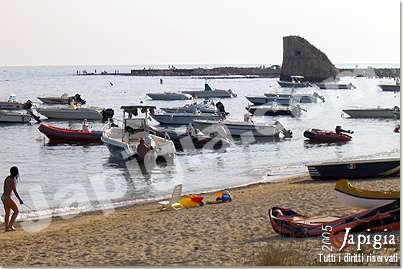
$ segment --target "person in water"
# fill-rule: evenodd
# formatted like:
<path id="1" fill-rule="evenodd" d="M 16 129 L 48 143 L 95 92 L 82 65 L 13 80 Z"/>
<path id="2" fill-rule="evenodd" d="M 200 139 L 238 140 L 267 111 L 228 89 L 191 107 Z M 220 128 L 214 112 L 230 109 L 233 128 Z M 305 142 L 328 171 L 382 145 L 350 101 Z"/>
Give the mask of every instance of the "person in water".
<path id="1" fill-rule="evenodd" d="M 6 232 L 15 230 L 14 223 L 18 215 L 19 210 L 15 202 L 11 199 L 11 195 L 13 191 L 19 202 L 22 206 L 23 202 L 18 193 L 16 189 L 16 184 L 19 177 L 19 173 L 18 168 L 14 166 L 10 170 L 10 175 L 5 179 L 4 184 L 4 190 L 1 199 L 3 203 L 5 211 L 5 221 L 4 219 L 5 227 Z M 10 220 L 10 213 L 12 209 L 13 213 Z"/>

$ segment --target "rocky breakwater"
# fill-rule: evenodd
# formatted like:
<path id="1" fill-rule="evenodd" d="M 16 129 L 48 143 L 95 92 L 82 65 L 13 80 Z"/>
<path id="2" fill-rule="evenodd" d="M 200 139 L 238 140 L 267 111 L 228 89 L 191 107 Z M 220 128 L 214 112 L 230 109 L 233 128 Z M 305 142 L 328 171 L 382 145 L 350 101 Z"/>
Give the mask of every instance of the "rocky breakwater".
<path id="1" fill-rule="evenodd" d="M 280 76 L 280 80 L 290 81 L 290 76 L 297 75 L 304 76 L 307 81 L 316 82 L 327 80 L 334 80 L 337 76 L 338 70 L 332 63 L 324 53 L 311 44 L 304 38 L 297 36 L 287 36 L 283 38 L 283 61 Z"/>

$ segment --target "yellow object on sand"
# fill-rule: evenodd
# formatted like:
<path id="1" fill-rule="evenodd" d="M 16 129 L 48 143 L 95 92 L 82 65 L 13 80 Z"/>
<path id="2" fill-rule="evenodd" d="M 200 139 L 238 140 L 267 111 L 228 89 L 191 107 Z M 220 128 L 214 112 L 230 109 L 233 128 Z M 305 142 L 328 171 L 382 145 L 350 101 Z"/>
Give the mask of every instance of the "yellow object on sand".
<path id="1" fill-rule="evenodd" d="M 179 200 L 179 204 L 184 207 L 187 208 L 198 207 L 199 205 L 199 203 L 193 202 L 191 199 L 191 197 L 186 197 Z"/>

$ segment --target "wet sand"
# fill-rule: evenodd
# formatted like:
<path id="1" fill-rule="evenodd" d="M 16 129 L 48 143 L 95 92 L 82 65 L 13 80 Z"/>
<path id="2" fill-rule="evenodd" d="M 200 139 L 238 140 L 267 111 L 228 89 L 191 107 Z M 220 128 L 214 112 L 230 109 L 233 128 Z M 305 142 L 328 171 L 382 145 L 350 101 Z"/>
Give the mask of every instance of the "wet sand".
<path id="1" fill-rule="evenodd" d="M 320 251 L 320 238 L 305 240 L 284 239 L 278 236 L 271 227 L 268 216 L 269 209 L 274 206 L 289 207 L 307 215 L 326 215 L 341 216 L 358 210 L 339 203 L 334 192 L 335 181 L 323 182 L 313 181 L 306 177 L 287 179 L 282 182 L 257 184 L 246 187 L 231 189 L 234 202 L 173 211 L 160 211 L 158 203 L 152 203 L 119 209 L 106 215 L 100 212 L 86 214 L 68 219 L 55 218 L 48 227 L 38 232 L 32 233 L 19 228 L 16 232 L 0 233 L 0 266 L 108 266 L 119 265 L 132 266 L 136 265 L 227 266 L 259 265 L 265 253 L 278 251 L 292 254 L 306 259 L 301 260 L 301 264 L 307 264 L 317 258 Z M 359 181 L 352 181 L 354 185 L 373 189 L 400 190 L 400 178 Z M 398 248 L 385 248 L 386 253 L 396 253 Z"/>

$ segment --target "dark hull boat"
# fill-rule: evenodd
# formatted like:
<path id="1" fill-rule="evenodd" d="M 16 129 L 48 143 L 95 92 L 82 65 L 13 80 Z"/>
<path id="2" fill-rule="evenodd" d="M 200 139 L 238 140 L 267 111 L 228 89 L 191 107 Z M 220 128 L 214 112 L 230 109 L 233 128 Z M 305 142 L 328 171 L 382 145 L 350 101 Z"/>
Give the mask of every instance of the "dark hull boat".
<path id="1" fill-rule="evenodd" d="M 337 180 L 343 178 L 351 179 L 356 178 L 370 178 L 391 176 L 396 175 L 400 173 L 400 158 L 386 158 L 384 159 L 360 160 L 355 160 L 336 162 L 327 162 L 315 164 L 311 164 L 307 165 L 309 173 L 312 179 Z"/>
<path id="2" fill-rule="evenodd" d="M 211 136 L 199 134 L 195 136 L 191 136 L 185 133 L 179 134 L 173 131 L 168 131 L 155 128 L 151 126 L 149 130 L 150 133 L 160 137 L 170 139 L 173 143 L 177 151 L 200 149 L 218 150 L 222 150 L 230 146 L 230 141 L 224 138 L 215 136 Z"/>
<path id="3" fill-rule="evenodd" d="M 383 90 L 381 91 L 394 92 L 400 92 L 400 84 L 396 85 L 397 84 L 381 84 L 377 86 Z"/>
<path id="4" fill-rule="evenodd" d="M 276 105 L 262 105 L 258 106 L 250 106 L 246 107 L 246 110 L 250 113 L 255 116 L 286 116 L 299 117 L 301 114 L 301 110 L 302 109 L 297 106 L 291 105 L 292 106 Z"/>
<path id="5" fill-rule="evenodd" d="M 347 228 L 351 228 L 350 233 L 365 232 L 368 230 L 375 232 L 392 231 L 396 231 L 400 230 L 400 198 L 395 201 L 383 206 L 370 209 L 339 218 L 340 217 L 308 217 L 300 214 L 290 209 L 286 208 L 273 207 L 269 212 L 270 221 L 273 228 L 278 234 L 287 237 L 295 237 L 300 238 L 322 236 L 323 232 L 323 226 L 332 226 L 331 236 L 335 236 L 341 232 L 345 232 Z"/>
<path id="6" fill-rule="evenodd" d="M 299 88 L 312 87 L 312 85 L 308 82 L 300 82 L 284 81 L 278 81 L 278 83 L 281 87 L 288 88 Z"/>
<path id="7" fill-rule="evenodd" d="M 352 137 L 346 134 L 342 133 L 338 134 L 332 131 L 321 130 L 317 129 L 311 129 L 307 130 L 303 133 L 304 137 L 308 138 L 309 142 L 316 143 L 344 143 L 349 141 L 353 138 Z"/>
<path id="8" fill-rule="evenodd" d="M 331 83 L 316 83 L 316 84 L 320 89 L 325 90 L 339 90 L 337 89 L 344 90 L 349 90 L 357 88 L 351 83 L 347 84 Z"/>
<path id="9" fill-rule="evenodd" d="M 102 135 L 102 131 L 91 131 L 75 130 L 67 129 L 45 124 L 41 124 L 38 128 L 40 132 L 46 135 L 50 141 L 50 142 L 55 143 L 102 143 L 101 139 Z"/>

